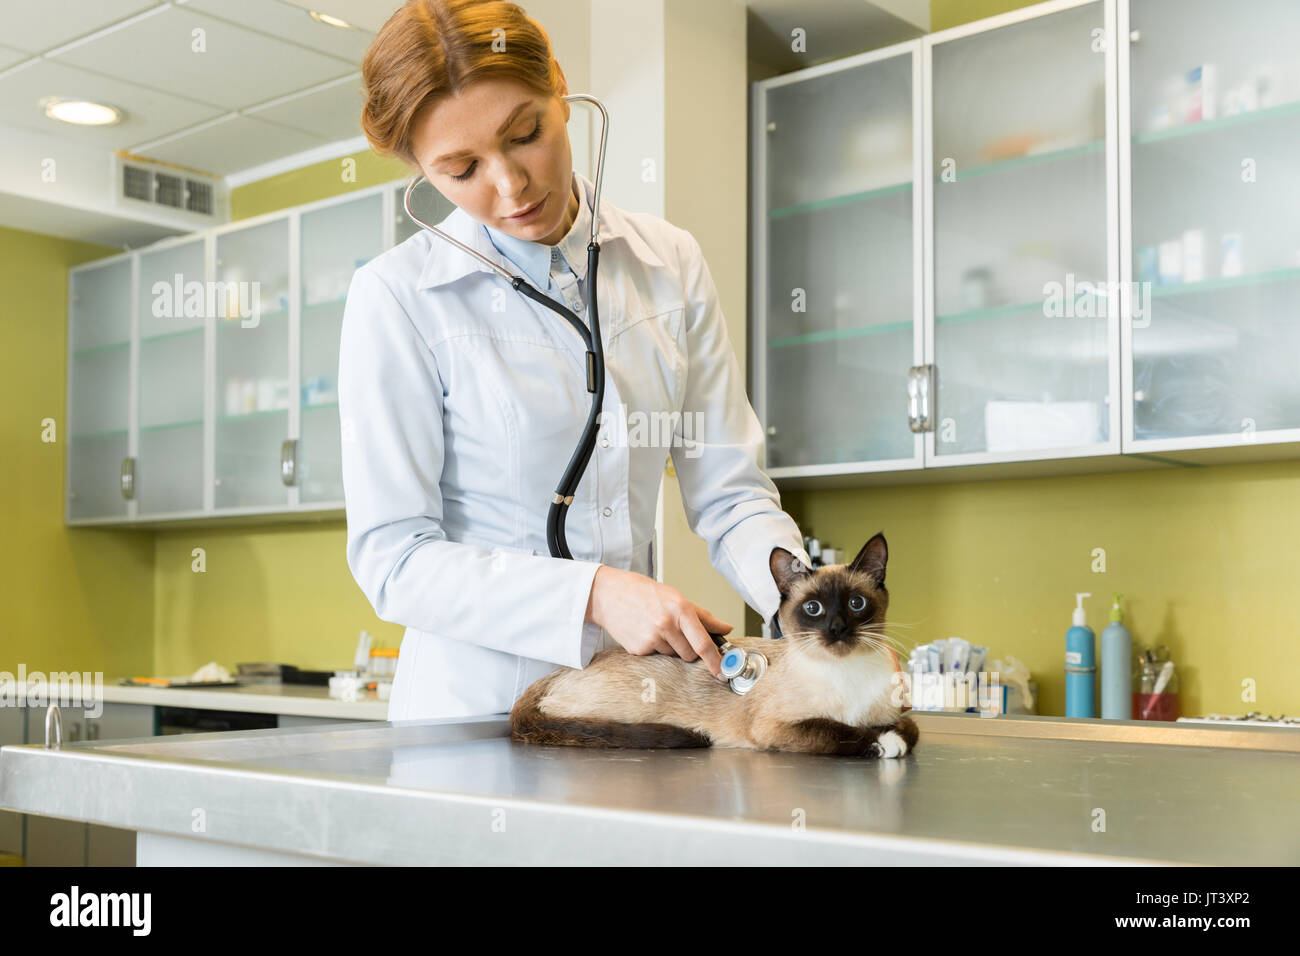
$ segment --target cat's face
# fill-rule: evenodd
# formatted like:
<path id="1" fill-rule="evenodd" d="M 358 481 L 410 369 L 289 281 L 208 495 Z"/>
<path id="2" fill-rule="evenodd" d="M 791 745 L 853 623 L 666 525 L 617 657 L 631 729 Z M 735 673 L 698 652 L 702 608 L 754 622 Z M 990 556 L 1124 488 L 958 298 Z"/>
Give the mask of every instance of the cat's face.
<path id="1" fill-rule="evenodd" d="M 802 652 L 841 657 L 856 652 L 885 651 L 883 636 L 889 597 L 884 583 L 888 552 L 884 534 L 876 533 L 849 564 L 810 569 L 784 548 L 774 548 L 769 558 L 770 568 L 782 599 L 779 616 L 783 636 Z"/>

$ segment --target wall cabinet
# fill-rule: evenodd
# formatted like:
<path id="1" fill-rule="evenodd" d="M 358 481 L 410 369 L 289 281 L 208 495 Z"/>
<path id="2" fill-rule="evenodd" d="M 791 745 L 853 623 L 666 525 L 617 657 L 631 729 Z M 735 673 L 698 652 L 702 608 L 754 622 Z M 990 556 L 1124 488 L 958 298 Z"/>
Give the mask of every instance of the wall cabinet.
<path id="1" fill-rule="evenodd" d="M 1264 0 L 1252 14 L 1207 0 L 1056 0 L 754 85 L 752 398 L 768 435 L 768 466 L 772 477 L 798 479 L 1028 462 L 1149 466 L 1152 460 L 1212 461 L 1300 455 L 1300 214 L 1300 66 L 1289 52 L 1300 39 L 1300 9 L 1285 0 Z"/>
<path id="2" fill-rule="evenodd" d="M 1247 5 L 1198 0 L 1132 0 L 1119 6 L 1123 279 L 1134 300 L 1124 310 L 1123 334 L 1127 363 L 1125 443 L 1131 450 L 1166 454 L 1200 446 L 1228 449 L 1300 441 L 1300 58 L 1300 4 L 1286 0 L 1255 0 Z"/>
<path id="3" fill-rule="evenodd" d="M 357 267 L 418 230 L 402 210 L 403 183 L 386 185 L 185 236 L 70 270 L 67 496 L 66 521 L 70 524 L 124 524 L 208 518 L 342 512 L 343 497 L 336 381 L 343 306 L 352 275 Z M 436 222 L 451 212 L 451 205 L 426 186 L 419 215 Z"/>

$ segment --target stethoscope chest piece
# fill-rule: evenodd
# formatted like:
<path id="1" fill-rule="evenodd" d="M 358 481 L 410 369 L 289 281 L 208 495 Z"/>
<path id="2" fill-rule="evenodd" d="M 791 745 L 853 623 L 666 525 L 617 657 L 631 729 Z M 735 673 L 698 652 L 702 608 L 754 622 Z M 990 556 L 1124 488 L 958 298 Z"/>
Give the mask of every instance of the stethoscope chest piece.
<path id="1" fill-rule="evenodd" d="M 722 654 L 721 675 L 728 679 L 730 689 L 739 696 L 749 692 L 766 671 L 767 663 L 766 657 L 759 651 L 748 651 L 723 641 L 719 648 Z"/>

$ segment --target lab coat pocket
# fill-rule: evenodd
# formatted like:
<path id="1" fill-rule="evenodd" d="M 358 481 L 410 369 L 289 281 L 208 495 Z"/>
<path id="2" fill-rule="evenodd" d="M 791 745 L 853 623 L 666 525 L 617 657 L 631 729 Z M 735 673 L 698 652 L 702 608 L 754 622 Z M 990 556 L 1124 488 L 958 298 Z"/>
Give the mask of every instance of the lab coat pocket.
<path id="1" fill-rule="evenodd" d="M 611 341 L 610 356 L 628 373 L 636 372 L 636 387 L 633 394 L 624 397 L 629 409 L 648 413 L 673 411 L 680 408 L 685 385 L 686 352 L 683 334 L 684 304 L 678 303 L 645 312 L 622 327 Z"/>

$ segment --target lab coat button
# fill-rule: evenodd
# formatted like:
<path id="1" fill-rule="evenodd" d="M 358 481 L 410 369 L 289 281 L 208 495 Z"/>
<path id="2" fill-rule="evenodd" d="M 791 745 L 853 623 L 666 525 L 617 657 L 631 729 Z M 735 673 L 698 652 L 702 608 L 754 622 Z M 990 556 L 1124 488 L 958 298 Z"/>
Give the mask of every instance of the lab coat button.
<path id="1" fill-rule="evenodd" d="M 601 443 L 602 447 L 608 448 L 610 445 L 608 438 L 602 436 Z"/>
<path id="2" fill-rule="evenodd" d="M 603 508 L 603 515 L 607 517 L 612 516 L 612 509 L 608 507 Z"/>

